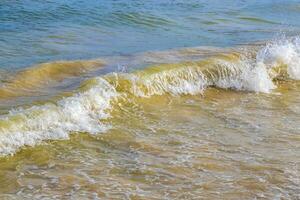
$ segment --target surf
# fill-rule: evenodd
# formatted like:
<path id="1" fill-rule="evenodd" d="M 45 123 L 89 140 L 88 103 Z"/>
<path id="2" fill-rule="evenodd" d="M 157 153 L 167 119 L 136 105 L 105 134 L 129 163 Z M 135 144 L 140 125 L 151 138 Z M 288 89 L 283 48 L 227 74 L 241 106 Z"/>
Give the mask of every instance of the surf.
<path id="1" fill-rule="evenodd" d="M 256 52 L 251 51 L 219 53 L 200 60 L 186 61 L 175 63 L 159 64 L 130 72 L 113 72 L 85 80 L 72 94 L 62 97 L 55 101 L 47 102 L 42 105 L 35 105 L 24 108 L 20 107 L 9 110 L 8 114 L 0 115 L 0 156 L 12 155 L 25 146 L 33 146 L 47 140 L 55 140 L 68 139 L 70 134 L 77 133 L 100 134 L 112 128 L 110 122 L 114 120 L 111 113 L 114 109 L 118 109 L 120 101 L 129 101 L 133 99 L 169 95 L 173 96 L 194 95 L 203 95 L 206 89 L 212 87 L 216 88 L 258 93 L 270 93 L 281 83 L 277 81 L 300 80 L 300 68 L 299 64 L 300 54 L 300 43 L 298 37 L 286 38 L 279 41 L 272 41 Z M 46 64 L 20 73 L 20 79 L 17 75 L 12 83 L 31 89 L 38 85 L 47 84 L 47 79 L 58 81 L 70 76 L 77 76 L 87 69 L 100 66 L 99 60 L 85 63 L 81 62 L 67 62 L 52 64 Z M 38 77 L 32 80 L 32 75 Z"/>

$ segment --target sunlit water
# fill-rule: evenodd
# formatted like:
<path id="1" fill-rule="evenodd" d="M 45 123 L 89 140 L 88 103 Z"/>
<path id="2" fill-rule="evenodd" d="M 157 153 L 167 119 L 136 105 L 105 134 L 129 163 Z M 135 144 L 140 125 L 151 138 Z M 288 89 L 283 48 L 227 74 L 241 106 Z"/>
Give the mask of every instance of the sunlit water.
<path id="1" fill-rule="evenodd" d="M 300 40 L 299 36 L 300 2 L 294 1 L 171 1 L 0 1 L 0 68 L 0 199 L 212 199 L 300 199 Z"/>

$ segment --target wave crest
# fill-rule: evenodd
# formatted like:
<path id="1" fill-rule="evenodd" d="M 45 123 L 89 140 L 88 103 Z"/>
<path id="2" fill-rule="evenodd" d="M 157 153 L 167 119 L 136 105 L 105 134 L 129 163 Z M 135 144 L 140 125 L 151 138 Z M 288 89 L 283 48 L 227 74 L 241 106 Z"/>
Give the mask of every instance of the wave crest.
<path id="1" fill-rule="evenodd" d="M 70 132 L 79 132 L 98 133 L 107 130 L 108 126 L 100 121 L 109 117 L 108 109 L 109 111 L 111 105 L 110 102 L 117 94 L 114 88 L 103 79 L 99 78 L 95 78 L 93 87 L 84 92 L 79 93 L 61 100 L 56 103 L 58 104 L 48 104 L 41 106 L 36 106 L 26 109 L 13 110 L 7 115 L 0 118 L 0 155 L 4 155 L 11 154 L 21 147 L 27 145 L 32 146 L 44 140 L 55 139 L 67 139 Z"/>
<path id="2" fill-rule="evenodd" d="M 65 97 L 54 104 L 50 103 L 25 109 L 12 110 L 6 115 L 0 116 L 0 155 L 14 154 L 19 148 L 28 145 L 32 146 L 44 140 L 55 139 L 67 139 L 72 132 L 87 132 L 93 134 L 104 132 L 111 127 L 102 121 L 110 117 L 110 112 L 114 107 L 114 102 L 118 102 L 121 98 L 127 100 L 130 98 L 140 98 L 149 97 L 155 95 L 185 95 L 189 94 L 193 95 L 203 93 L 207 87 L 212 87 L 270 93 L 276 86 L 272 81 L 279 78 L 284 79 L 289 78 L 299 80 L 300 43 L 298 38 L 293 39 L 285 40 L 271 43 L 267 45 L 258 52 L 256 56 L 249 56 L 246 54 L 234 52 L 219 55 L 199 61 L 157 65 L 138 71 L 131 73 L 113 73 L 87 80 L 77 91 L 73 96 Z"/>
<path id="3" fill-rule="evenodd" d="M 278 69 L 282 71 L 277 75 L 282 75 L 284 70 L 289 77 L 290 78 L 296 80 L 300 80 L 300 39 L 299 37 L 287 38 L 284 36 L 282 38 L 272 42 L 268 43 L 264 48 L 259 51 L 256 58 L 258 63 L 261 63 L 266 66 L 267 69 Z"/>

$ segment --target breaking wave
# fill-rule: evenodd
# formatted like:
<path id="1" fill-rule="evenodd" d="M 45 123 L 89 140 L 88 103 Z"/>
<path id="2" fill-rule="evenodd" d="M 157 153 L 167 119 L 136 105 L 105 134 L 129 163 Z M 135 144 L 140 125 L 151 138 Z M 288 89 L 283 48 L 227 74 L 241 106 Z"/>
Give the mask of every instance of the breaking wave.
<path id="1" fill-rule="evenodd" d="M 104 122 L 110 117 L 110 111 L 115 108 L 115 104 L 119 99 L 140 98 L 146 98 L 155 95 L 194 95 L 203 93 L 207 87 L 213 87 L 258 92 L 270 93 L 276 86 L 273 80 L 278 79 L 284 80 L 291 79 L 300 80 L 300 40 L 297 38 L 291 38 L 269 43 L 254 55 L 245 53 L 240 53 L 236 52 L 221 54 L 199 61 L 157 65 L 131 73 L 110 73 L 102 76 L 87 80 L 72 96 L 66 97 L 54 103 L 47 103 L 43 105 L 12 110 L 6 115 L 1 116 L 0 121 L 0 154 L 5 155 L 12 154 L 22 147 L 27 145 L 32 146 L 44 140 L 67 139 L 70 133 L 79 132 L 86 132 L 91 134 L 95 134 L 103 132 L 110 128 L 109 122 Z"/>

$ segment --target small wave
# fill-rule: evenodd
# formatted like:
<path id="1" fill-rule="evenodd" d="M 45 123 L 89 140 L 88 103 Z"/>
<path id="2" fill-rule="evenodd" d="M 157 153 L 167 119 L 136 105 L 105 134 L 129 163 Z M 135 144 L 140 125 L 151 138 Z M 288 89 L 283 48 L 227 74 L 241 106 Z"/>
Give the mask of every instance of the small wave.
<path id="1" fill-rule="evenodd" d="M 171 21 L 168 19 L 164 17 L 145 13 L 140 13 L 132 12 L 128 13 L 116 12 L 117 13 L 113 13 L 111 17 L 111 23 L 115 23 L 120 24 L 135 26 L 140 26 L 150 28 L 165 28 L 165 26 L 174 26 L 175 24 L 175 22 Z"/>
<path id="2" fill-rule="evenodd" d="M 239 19 L 252 22 L 256 23 L 260 23 L 275 24 L 280 24 L 273 21 L 268 20 L 260 18 L 252 17 L 239 17 Z"/>
<path id="3" fill-rule="evenodd" d="M 270 78 L 266 68 L 261 64 L 257 64 L 237 53 L 230 54 L 226 54 L 201 61 L 195 62 L 187 62 L 175 64 L 167 64 L 155 66 L 130 74 L 126 73 L 114 73 L 105 77 L 108 81 L 115 86 L 118 92 L 129 93 L 135 96 L 144 97 L 167 94 L 176 95 L 184 95 L 189 94 L 193 95 L 201 93 L 208 87 L 217 87 L 229 89 L 244 90 L 259 92 L 269 92 L 276 87 L 275 86 Z"/>
<path id="4" fill-rule="evenodd" d="M 103 66 L 103 61 L 99 59 L 95 60 L 88 60 L 66 61 L 59 61 L 40 64 L 36 66 L 26 69 L 15 74 L 12 78 L 5 81 L 0 87 L 0 98 L 5 99 L 13 98 L 21 96 L 27 96 L 32 95 L 40 90 L 44 90 L 45 88 L 50 87 L 55 83 L 60 82 L 67 78 L 81 75 L 89 71 L 98 67 Z"/>
<path id="5" fill-rule="evenodd" d="M 84 92 L 79 93 L 61 100 L 56 103 L 58 104 L 48 104 L 41 106 L 36 106 L 26 109 L 13 110 L 7 115 L 0 118 L 0 154 L 3 155 L 11 154 L 21 147 L 27 145 L 32 146 L 44 140 L 67 139 L 70 132 L 80 132 L 97 133 L 105 131 L 108 127 L 103 123 L 98 120 L 105 119 L 110 115 L 106 112 L 110 107 L 110 100 L 117 95 L 115 89 L 103 79 L 97 78 L 92 81 L 94 82 L 93 87 Z"/>
<path id="6" fill-rule="evenodd" d="M 60 100 L 56 103 L 50 103 L 25 109 L 12 110 L 6 115 L 1 116 L 0 121 L 0 154 L 5 155 L 12 154 L 22 147 L 28 145 L 32 146 L 44 140 L 67 139 L 70 133 L 79 132 L 87 132 L 93 134 L 101 133 L 110 128 L 109 122 L 106 123 L 102 120 L 112 117 L 110 113 L 113 109 L 117 109 L 116 103 L 121 99 L 126 100 L 134 98 L 146 98 L 155 95 L 194 95 L 203 93 L 207 87 L 215 87 L 239 90 L 270 93 L 276 86 L 273 82 L 274 79 L 294 79 L 299 80 L 299 73 L 300 67 L 298 63 L 300 57 L 299 50 L 299 40 L 296 38 L 292 38 L 269 43 L 254 56 L 236 52 L 220 54 L 210 58 L 199 61 L 187 62 L 183 62 L 175 64 L 163 64 L 150 67 L 131 73 L 110 73 L 106 75 L 85 81 L 74 95 L 65 98 Z M 67 69 L 65 74 L 69 75 Z M 60 79 L 59 74 L 56 78 Z"/>

